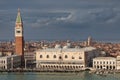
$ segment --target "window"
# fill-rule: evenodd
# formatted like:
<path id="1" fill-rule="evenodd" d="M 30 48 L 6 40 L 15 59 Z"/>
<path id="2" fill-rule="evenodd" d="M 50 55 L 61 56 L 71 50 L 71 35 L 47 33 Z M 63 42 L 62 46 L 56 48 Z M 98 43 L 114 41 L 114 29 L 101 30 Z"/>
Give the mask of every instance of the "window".
<path id="1" fill-rule="evenodd" d="M 111 65 L 111 62 L 110 63 Z"/>
<path id="2" fill-rule="evenodd" d="M 112 63 L 115 64 L 115 62 Z"/>
<path id="3" fill-rule="evenodd" d="M 72 58 L 73 59 L 74 59 L 73 55 Z"/>
<path id="4" fill-rule="evenodd" d="M 82 57 L 79 57 L 79 59 L 82 59 Z"/>
<path id="5" fill-rule="evenodd" d="M 40 55 L 40 58 L 42 58 L 42 55 Z"/>
<path id="6" fill-rule="evenodd" d="M 96 68 L 96 65 L 94 65 L 94 68 Z"/>
<path id="7" fill-rule="evenodd" d="M 115 69 L 115 66 L 113 66 L 113 69 Z"/>
<path id="8" fill-rule="evenodd" d="M 4 62 L 5 64 L 5 61 Z"/>
<path id="9" fill-rule="evenodd" d="M 105 64 L 105 61 L 102 63 Z"/>
<path id="10" fill-rule="evenodd" d="M 5 69 L 5 66 L 2 68 Z"/>
<path id="11" fill-rule="evenodd" d="M 98 60 L 97 63 L 98 64 L 99 64 Z"/>
<path id="12" fill-rule="evenodd" d="M 45 56 L 48 58 L 49 58 L 49 55 Z"/>
<path id="13" fill-rule="evenodd" d="M 107 63 L 108 65 L 108 60 Z"/>
<path id="14" fill-rule="evenodd" d="M 56 58 L 56 55 L 54 55 L 53 58 Z"/>
<path id="15" fill-rule="evenodd" d="M 65 58 L 68 58 L 67 54 L 66 56 L 65 54 Z"/>
<path id="16" fill-rule="evenodd" d="M 17 31 L 17 33 L 20 33 L 20 31 Z"/>
<path id="17" fill-rule="evenodd" d="M 62 59 L 61 55 L 60 57 L 59 55 L 59 59 Z"/>

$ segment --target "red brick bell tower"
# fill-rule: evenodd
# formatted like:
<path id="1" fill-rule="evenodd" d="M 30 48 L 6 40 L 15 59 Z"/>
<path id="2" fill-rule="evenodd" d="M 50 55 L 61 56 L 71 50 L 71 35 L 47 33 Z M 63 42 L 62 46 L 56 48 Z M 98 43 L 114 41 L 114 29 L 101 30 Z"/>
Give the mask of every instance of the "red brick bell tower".
<path id="1" fill-rule="evenodd" d="M 23 24 L 22 19 L 20 13 L 20 9 L 18 9 L 18 12 L 15 25 L 15 52 L 16 54 L 21 56 L 21 65 L 25 64 L 24 63 L 24 42 L 23 29 Z"/>

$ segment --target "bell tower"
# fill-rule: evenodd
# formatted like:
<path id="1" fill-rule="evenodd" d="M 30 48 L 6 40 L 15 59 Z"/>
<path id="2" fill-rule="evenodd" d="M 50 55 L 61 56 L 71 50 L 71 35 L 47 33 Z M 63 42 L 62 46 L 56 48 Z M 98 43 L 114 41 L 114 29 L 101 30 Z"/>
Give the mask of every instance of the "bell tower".
<path id="1" fill-rule="evenodd" d="M 21 55 L 21 59 L 23 63 L 24 60 L 24 42 L 23 29 L 23 24 L 22 19 L 20 13 L 20 9 L 18 9 L 18 12 L 15 25 L 15 52 L 17 55 Z"/>

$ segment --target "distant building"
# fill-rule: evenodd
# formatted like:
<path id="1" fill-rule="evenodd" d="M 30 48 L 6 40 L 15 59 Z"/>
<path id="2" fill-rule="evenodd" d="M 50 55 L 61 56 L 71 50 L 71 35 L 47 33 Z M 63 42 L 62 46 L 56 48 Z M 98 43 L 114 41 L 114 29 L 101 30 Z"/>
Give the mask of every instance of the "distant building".
<path id="1" fill-rule="evenodd" d="M 0 69 L 11 69 L 20 67 L 21 63 L 21 56 L 15 55 L 11 55 L 13 56 L 6 56 L 0 57 Z"/>
<path id="2" fill-rule="evenodd" d="M 120 56 L 117 56 L 116 61 L 117 59 L 117 69 L 120 70 Z"/>
<path id="3" fill-rule="evenodd" d="M 87 45 L 90 46 L 92 46 L 92 37 L 88 37 Z"/>
<path id="4" fill-rule="evenodd" d="M 3 56 L 3 52 L 0 52 L 0 57 Z"/>
<path id="5" fill-rule="evenodd" d="M 116 58 L 112 57 L 96 57 L 98 58 L 94 58 L 93 61 L 93 67 L 94 69 L 103 70 L 101 69 L 106 70 L 115 70 L 117 68 L 116 63 L 117 65 L 116 60 Z"/>
<path id="6" fill-rule="evenodd" d="M 79 70 L 77 69 L 86 69 L 84 68 L 88 67 L 92 65 L 92 59 L 95 57 L 99 56 L 99 54 L 96 48 L 91 47 L 79 48 L 73 48 L 65 47 L 61 48 L 61 47 L 57 45 L 56 48 L 47 48 L 36 51 L 36 68 L 41 69 L 63 69 L 61 70 L 66 69 L 75 70 L 75 69 Z"/>
<path id="7" fill-rule="evenodd" d="M 3 52 L 3 55 L 8 56 L 14 55 L 13 54 L 13 52 Z"/>
<path id="8" fill-rule="evenodd" d="M 25 53 L 24 54 L 24 58 L 26 61 L 26 66 L 27 68 L 31 68 L 35 67 L 35 64 L 36 56 L 35 52 L 27 52 Z"/>

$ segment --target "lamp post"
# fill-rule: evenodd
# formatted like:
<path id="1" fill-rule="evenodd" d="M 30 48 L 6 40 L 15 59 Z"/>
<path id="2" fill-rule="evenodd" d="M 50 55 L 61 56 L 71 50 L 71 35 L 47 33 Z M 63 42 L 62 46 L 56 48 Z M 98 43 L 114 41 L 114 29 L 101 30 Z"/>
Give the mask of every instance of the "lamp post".
<path id="1" fill-rule="evenodd" d="M 13 56 L 11 59 L 11 69 L 13 69 Z"/>
<path id="2" fill-rule="evenodd" d="M 25 69 L 27 68 L 27 64 L 26 63 L 27 63 L 27 59 L 25 59 Z"/>

